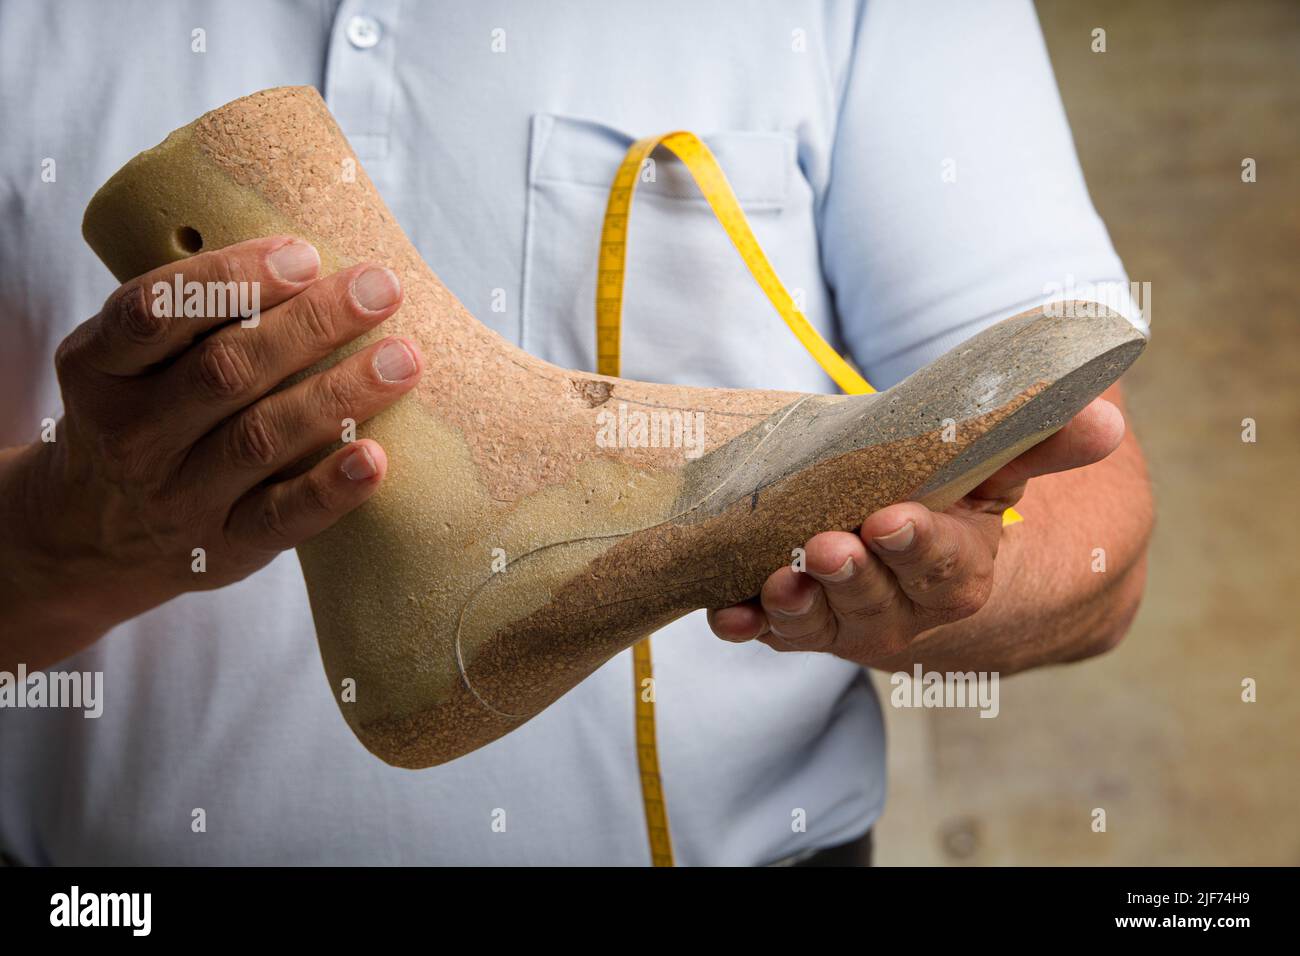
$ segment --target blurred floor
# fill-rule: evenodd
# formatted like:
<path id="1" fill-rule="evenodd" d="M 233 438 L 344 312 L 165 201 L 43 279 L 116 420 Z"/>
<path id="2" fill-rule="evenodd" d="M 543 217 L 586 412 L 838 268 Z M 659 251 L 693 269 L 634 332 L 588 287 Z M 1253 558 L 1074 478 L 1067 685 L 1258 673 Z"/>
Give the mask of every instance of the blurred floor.
<path id="1" fill-rule="evenodd" d="M 1044 0 L 1037 6 L 1094 200 L 1134 281 L 1152 282 L 1153 345 L 1126 378 L 1132 419 L 1150 460 L 1158 511 L 1147 598 L 1127 641 L 1111 656 L 1028 674 L 1002 684 L 1000 718 L 982 721 L 973 711 L 888 711 L 891 796 L 876 839 L 878 864 L 1300 864 L 1300 561 L 1296 477 L 1300 470 L 1300 326 L 1295 285 L 1300 276 L 1300 2 L 1088 2 Z M 1258 681 L 1258 703 L 1241 702 L 1241 682 L 1247 676 Z M 1240 165 L 1247 156 L 1257 161 L 1258 182 L 1243 184 Z M 1243 444 L 1241 421 L 1258 421 L 1258 443 Z M 1091 52 L 1092 30 L 1106 30 L 1107 53 Z M 1090 830 L 1095 807 L 1107 812 L 1107 833 Z"/>

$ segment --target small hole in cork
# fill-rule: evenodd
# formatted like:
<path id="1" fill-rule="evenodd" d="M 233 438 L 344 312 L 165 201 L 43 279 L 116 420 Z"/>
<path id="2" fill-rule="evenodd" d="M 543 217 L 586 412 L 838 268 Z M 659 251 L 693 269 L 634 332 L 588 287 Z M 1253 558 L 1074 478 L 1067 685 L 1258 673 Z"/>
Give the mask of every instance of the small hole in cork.
<path id="1" fill-rule="evenodd" d="M 197 230 L 188 226 L 181 226 L 176 230 L 175 241 L 179 248 L 186 254 L 194 254 L 201 250 L 203 243 L 203 238 Z"/>

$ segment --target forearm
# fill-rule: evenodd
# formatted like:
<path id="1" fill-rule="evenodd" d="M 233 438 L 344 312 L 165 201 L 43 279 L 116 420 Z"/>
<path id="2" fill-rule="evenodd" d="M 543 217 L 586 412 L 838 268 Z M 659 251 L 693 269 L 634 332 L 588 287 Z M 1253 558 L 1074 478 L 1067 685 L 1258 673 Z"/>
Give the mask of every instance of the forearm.
<path id="1" fill-rule="evenodd" d="M 1125 633 L 1138 607 L 1145 581 L 1145 558 L 1153 511 L 1147 473 L 1140 448 L 1130 429 L 1118 450 L 1105 459 L 1088 467 L 1032 479 L 1018 508 L 1026 520 L 1005 530 L 995 565 L 993 592 L 986 604 L 972 617 L 925 632 L 901 655 L 872 665 L 887 670 L 910 670 L 919 662 L 926 670 L 949 671 L 983 670 L 1007 673 L 1096 655 L 1113 647 Z M 1117 388 L 1105 396 L 1123 407 Z"/>
<path id="2" fill-rule="evenodd" d="M 121 619 L 131 616 L 132 608 L 144 598 L 144 593 L 89 553 L 70 546 L 70 522 L 87 521 L 91 516 L 70 513 L 76 504 L 59 505 L 51 500 L 51 489 L 60 484 L 57 457 L 51 445 L 36 444 L 0 449 L 0 524 L 6 531 L 0 538 L 0 670 L 12 671 L 20 661 L 32 669 L 49 666 L 90 645 Z"/>

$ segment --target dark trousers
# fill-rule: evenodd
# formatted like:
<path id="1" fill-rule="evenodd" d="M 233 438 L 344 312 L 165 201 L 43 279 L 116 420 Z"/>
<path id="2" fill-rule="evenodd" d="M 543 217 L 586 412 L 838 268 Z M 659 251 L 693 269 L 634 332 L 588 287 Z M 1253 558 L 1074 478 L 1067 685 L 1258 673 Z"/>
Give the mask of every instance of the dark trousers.
<path id="1" fill-rule="evenodd" d="M 870 829 L 864 834 L 855 840 L 819 851 L 792 865 L 800 867 L 832 866 L 837 867 L 867 867 L 872 865 L 872 833 Z"/>

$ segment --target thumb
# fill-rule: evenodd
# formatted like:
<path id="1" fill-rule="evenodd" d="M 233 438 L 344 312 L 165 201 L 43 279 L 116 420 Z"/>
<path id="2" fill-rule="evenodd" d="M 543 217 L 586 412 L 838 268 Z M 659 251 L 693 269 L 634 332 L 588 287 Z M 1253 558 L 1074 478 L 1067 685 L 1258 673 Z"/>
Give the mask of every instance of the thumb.
<path id="1" fill-rule="evenodd" d="M 970 493 L 970 497 L 978 499 L 1018 499 L 1024 483 L 1033 477 L 1079 468 L 1102 460 L 1118 447 L 1125 433 L 1124 416 L 1115 405 L 1099 397 L 1083 409 L 1061 429 L 1001 468 Z"/>

